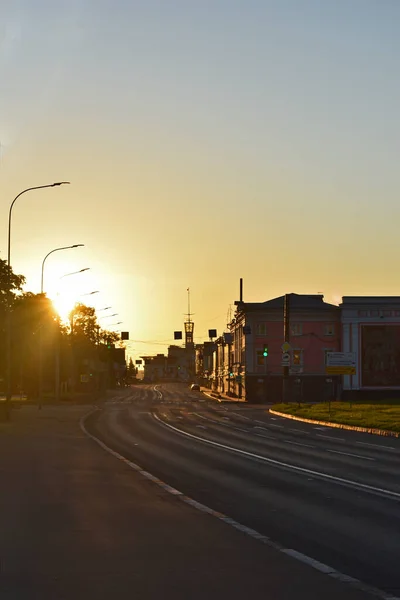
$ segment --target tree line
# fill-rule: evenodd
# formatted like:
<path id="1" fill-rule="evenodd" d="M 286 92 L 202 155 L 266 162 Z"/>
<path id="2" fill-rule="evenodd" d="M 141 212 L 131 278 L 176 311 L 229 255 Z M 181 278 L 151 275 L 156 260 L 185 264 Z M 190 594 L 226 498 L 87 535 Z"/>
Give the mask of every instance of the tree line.
<path id="1" fill-rule="evenodd" d="M 124 382 L 128 376 L 135 376 L 135 369 L 132 361 L 126 366 L 125 359 L 125 349 L 118 334 L 101 328 L 94 308 L 81 303 L 76 303 L 66 323 L 62 322 L 51 301 L 45 294 L 36 294 L 24 291 L 25 277 L 14 273 L 5 260 L 0 259 L 0 330 L 1 334 L 0 369 L 0 391 L 3 395 L 6 391 L 7 369 L 7 314 L 9 310 L 11 326 L 11 386 L 13 394 L 25 394 L 29 397 L 36 398 L 40 395 L 48 396 L 57 395 L 57 390 L 65 396 L 82 392 L 97 392 Z"/>

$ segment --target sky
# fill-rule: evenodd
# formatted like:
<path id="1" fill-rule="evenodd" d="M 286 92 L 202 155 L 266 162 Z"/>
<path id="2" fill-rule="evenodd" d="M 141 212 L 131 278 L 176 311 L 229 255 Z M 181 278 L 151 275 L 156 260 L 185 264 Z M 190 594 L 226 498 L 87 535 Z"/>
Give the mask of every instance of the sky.
<path id="1" fill-rule="evenodd" d="M 39 292 L 42 258 L 53 248 L 83 243 L 84 247 L 53 253 L 45 263 L 44 287 L 49 296 L 84 301 L 98 309 L 112 306 L 100 324 L 131 333 L 127 353 L 135 358 L 148 353 L 165 352 L 175 330 L 182 330 L 189 287 L 197 343 L 205 340 L 210 327 L 222 333 L 239 294 L 239 277 L 244 279 L 244 301 L 263 301 L 285 293 L 324 293 L 326 301 L 338 303 L 343 295 L 400 295 L 398 276 L 399 236 L 400 68 L 399 0 L 71 0 L 0 0 L 0 214 L 0 257 L 6 260 L 8 209 L 14 197 L 24 188 L 67 180 L 71 185 L 29 192 L 19 198 L 12 212 L 11 263 L 15 272 L 26 275 L 26 290 Z M 84 274 L 62 276 L 88 267 Z"/>

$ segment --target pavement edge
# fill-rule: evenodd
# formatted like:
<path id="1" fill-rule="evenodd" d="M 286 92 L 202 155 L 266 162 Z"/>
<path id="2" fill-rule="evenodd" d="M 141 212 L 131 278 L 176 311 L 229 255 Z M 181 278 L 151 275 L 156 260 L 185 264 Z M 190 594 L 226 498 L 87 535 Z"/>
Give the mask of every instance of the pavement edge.
<path id="1" fill-rule="evenodd" d="M 297 421 L 309 423 L 328 427 L 341 429 L 365 433 L 387 437 L 393 437 L 398 438 L 400 437 L 400 433 L 394 431 L 388 430 L 384 430 L 372 428 L 368 428 L 359 426 L 355 426 L 339 423 L 335 423 L 311 419 L 307 418 L 280 412 L 273 409 L 269 409 L 268 412 L 273 415 Z"/>

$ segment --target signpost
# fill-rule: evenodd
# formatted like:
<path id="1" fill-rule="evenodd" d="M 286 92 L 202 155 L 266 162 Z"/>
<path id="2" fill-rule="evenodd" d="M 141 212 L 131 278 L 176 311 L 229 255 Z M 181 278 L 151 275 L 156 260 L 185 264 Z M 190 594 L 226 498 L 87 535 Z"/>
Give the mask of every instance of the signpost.
<path id="1" fill-rule="evenodd" d="M 283 367 L 289 367 L 290 365 L 290 353 L 288 352 L 283 352 L 282 357 L 282 363 L 281 363 Z"/>
<path id="2" fill-rule="evenodd" d="M 328 352 L 326 364 L 325 371 L 327 375 L 356 375 L 356 352 Z"/>
<path id="3" fill-rule="evenodd" d="M 328 352 L 327 357 L 325 370 L 327 375 L 346 375 L 350 376 L 350 391 L 352 391 L 352 376 L 356 374 L 356 368 L 357 370 L 356 362 L 357 358 L 355 352 Z M 352 403 L 350 398 L 350 408 Z"/>

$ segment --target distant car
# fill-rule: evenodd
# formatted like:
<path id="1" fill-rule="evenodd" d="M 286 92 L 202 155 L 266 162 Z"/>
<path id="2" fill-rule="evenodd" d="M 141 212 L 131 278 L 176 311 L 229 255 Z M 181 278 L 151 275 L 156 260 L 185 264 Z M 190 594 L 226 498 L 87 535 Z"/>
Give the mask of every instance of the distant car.
<path id="1" fill-rule="evenodd" d="M 190 389 L 193 391 L 200 391 L 200 387 L 199 384 L 193 383 L 195 384 L 192 384 Z"/>

